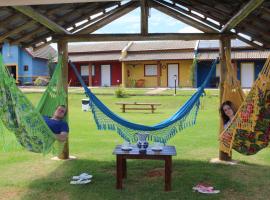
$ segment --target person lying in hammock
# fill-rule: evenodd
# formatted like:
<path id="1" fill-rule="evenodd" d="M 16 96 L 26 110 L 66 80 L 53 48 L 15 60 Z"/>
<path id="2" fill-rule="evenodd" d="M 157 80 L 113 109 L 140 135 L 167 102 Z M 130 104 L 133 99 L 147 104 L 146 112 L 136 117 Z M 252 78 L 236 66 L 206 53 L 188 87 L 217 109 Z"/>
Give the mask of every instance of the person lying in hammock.
<path id="1" fill-rule="evenodd" d="M 232 122 L 232 120 L 234 117 L 235 113 L 232 102 L 230 101 L 225 101 L 225 103 L 224 101 L 220 107 L 220 113 L 223 121 L 224 129 L 226 129 L 228 125 Z"/>
<path id="2" fill-rule="evenodd" d="M 59 105 L 56 109 L 52 117 L 44 116 L 44 120 L 48 126 L 56 136 L 57 140 L 61 141 L 62 142 L 66 141 L 66 140 L 68 136 L 69 128 L 67 123 L 63 120 L 66 114 L 67 110 L 66 106 L 64 105 Z"/>

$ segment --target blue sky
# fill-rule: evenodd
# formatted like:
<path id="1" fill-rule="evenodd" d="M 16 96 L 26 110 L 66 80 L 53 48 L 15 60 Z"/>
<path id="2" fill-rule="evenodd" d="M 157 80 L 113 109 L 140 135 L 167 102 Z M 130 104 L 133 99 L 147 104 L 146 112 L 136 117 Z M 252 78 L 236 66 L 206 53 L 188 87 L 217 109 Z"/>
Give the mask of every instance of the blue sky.
<path id="1" fill-rule="evenodd" d="M 183 32 L 181 33 L 194 32 L 198 32 L 198 30 L 177 20 L 166 15 L 152 8 L 150 10 L 149 25 L 148 30 L 149 28 L 149 33 L 178 33 Z M 95 32 L 96 33 L 139 33 L 140 31 L 140 9 L 137 9 L 116 20 L 104 27 Z"/>
<path id="2" fill-rule="evenodd" d="M 149 33 L 187 33 L 200 32 L 199 30 L 192 27 L 175 19 L 160 12 L 152 8 L 151 10 L 150 8 L 150 14 L 148 28 Z M 140 33 L 140 9 L 138 8 L 131 12 L 114 21 L 100 29 L 95 32 L 96 33 Z M 52 44 L 52 45 L 56 50 L 57 46 L 56 44 Z M 71 43 L 74 44 L 76 43 Z"/>

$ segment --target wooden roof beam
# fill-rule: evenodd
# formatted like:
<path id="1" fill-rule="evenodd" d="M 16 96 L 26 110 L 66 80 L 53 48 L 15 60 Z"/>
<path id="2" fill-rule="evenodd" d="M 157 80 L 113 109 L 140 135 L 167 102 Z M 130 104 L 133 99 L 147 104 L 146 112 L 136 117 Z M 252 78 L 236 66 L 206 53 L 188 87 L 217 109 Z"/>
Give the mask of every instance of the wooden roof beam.
<path id="1" fill-rule="evenodd" d="M 28 6 L 13 6 L 14 9 L 33 19 L 49 29 L 55 32 L 55 33 L 64 34 L 70 34 L 70 32 L 69 32 L 62 27 L 51 20 L 45 16 L 34 10 L 32 7 Z"/>
<path id="2" fill-rule="evenodd" d="M 0 36 L 0 42 L 1 42 L 10 36 L 14 34 L 15 34 L 19 33 L 25 29 L 32 27 L 32 26 L 38 22 L 34 21 L 31 20 L 31 21 L 25 23 L 20 26 L 5 33 L 1 35 Z"/>
<path id="3" fill-rule="evenodd" d="M 227 32 L 234 28 L 253 11 L 265 1 L 263 0 L 250 0 L 242 9 L 227 22 L 221 30 L 222 33 Z"/>
<path id="4" fill-rule="evenodd" d="M 94 8 L 93 13 L 84 14 L 81 16 L 77 18 L 73 21 L 67 25 L 64 26 L 64 28 L 67 28 L 71 26 L 72 25 L 74 25 L 79 22 L 85 19 L 85 18 L 89 18 L 89 15 L 92 15 L 101 12 L 101 10 L 111 7 L 113 4 L 111 3 L 107 3 L 105 7 L 99 7 L 99 6 Z M 45 38 L 49 37 L 53 35 L 53 33 L 49 32 L 51 33 L 46 33 L 37 38 L 33 38 L 35 39 L 31 41 L 23 44 L 23 47 L 27 47 L 32 46 L 39 42 L 40 42 Z M 107 13 L 105 13 L 105 15 L 110 13 L 110 14 L 114 13 L 110 11 Z M 60 20 L 65 18 L 66 15 L 65 15 L 61 17 Z M 95 21 L 96 18 L 94 18 L 92 22 Z M 78 30 L 77 28 L 76 26 L 76 30 Z M 51 42 L 55 42 L 57 41 L 53 41 Z M 26 37 L 28 37 L 27 34 Z M 72 32 L 74 31 L 73 29 Z M 98 16 L 97 18 L 99 18 Z"/>
<path id="5" fill-rule="evenodd" d="M 141 32 L 143 35 L 147 35 L 148 33 L 148 24 L 149 8 L 147 2 L 147 0 L 141 0 Z"/>
<path id="6" fill-rule="evenodd" d="M 135 9 L 139 6 L 139 3 L 136 1 L 132 1 L 128 3 L 127 3 L 122 6 L 119 7 L 115 9 L 114 13 L 105 17 L 97 22 L 91 25 L 90 26 L 83 29 L 76 33 L 77 34 L 84 34 L 91 33 L 101 28 L 115 20 L 130 12 Z"/>
<path id="7" fill-rule="evenodd" d="M 151 7 L 152 7 L 163 13 L 176 19 L 180 21 L 198 29 L 206 33 L 214 33 L 218 31 L 214 29 L 213 28 L 206 25 L 191 18 L 179 12 L 178 12 L 171 8 L 165 6 L 154 0 L 151 0 Z"/>
<path id="8" fill-rule="evenodd" d="M 153 33 L 145 35 L 139 34 L 87 34 L 59 35 L 55 35 L 52 40 L 58 40 L 60 39 L 65 40 L 69 42 L 89 42 L 116 41 L 136 41 L 155 40 L 187 40 L 185 41 L 192 40 L 210 40 L 219 39 L 223 36 L 229 37 L 233 39 L 237 37 L 235 36 L 237 35 L 228 33 L 229 34 L 211 33 Z"/>
<path id="9" fill-rule="evenodd" d="M 51 4 L 56 4 L 73 3 L 81 3 L 94 2 L 101 1 L 99 2 L 114 1 L 121 1 L 119 0 L 10 0 L 6 1 L 0 1 L 0 6 L 15 6 L 30 5 L 34 5 Z"/>
<path id="10" fill-rule="evenodd" d="M 201 14 L 205 16 L 203 17 L 202 17 L 191 12 L 192 8 L 189 8 L 189 11 L 186 10 L 178 6 L 180 4 L 176 3 L 178 4 L 174 3 L 176 2 L 172 3 L 168 2 L 163 0 L 164 1 L 160 1 L 160 3 L 161 3 L 180 12 L 190 16 L 199 20 L 207 24 L 212 27 L 219 29 L 221 29 L 221 26 L 210 21 L 206 19 L 208 17 L 206 16 L 205 15 L 201 13 Z"/>

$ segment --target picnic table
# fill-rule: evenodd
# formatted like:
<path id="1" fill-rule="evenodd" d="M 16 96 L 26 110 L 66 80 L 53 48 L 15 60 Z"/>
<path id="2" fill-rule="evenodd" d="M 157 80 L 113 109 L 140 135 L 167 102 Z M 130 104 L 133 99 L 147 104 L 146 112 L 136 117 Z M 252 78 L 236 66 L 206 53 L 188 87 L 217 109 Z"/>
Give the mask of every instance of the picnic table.
<path id="1" fill-rule="evenodd" d="M 115 104 L 120 105 L 121 105 L 122 112 L 125 113 L 127 109 L 128 110 L 151 110 L 153 114 L 155 112 L 153 111 L 157 109 L 156 106 L 160 106 L 162 104 L 158 103 L 146 103 L 130 102 L 118 102 Z"/>
<path id="2" fill-rule="evenodd" d="M 123 179 L 128 177 L 127 176 L 127 159 L 139 159 L 164 160 L 165 164 L 164 168 L 165 172 L 164 177 L 165 175 L 164 182 L 165 182 L 164 186 L 164 190 L 166 191 L 170 191 L 171 189 L 171 184 L 172 162 L 172 156 L 176 156 L 176 150 L 174 146 L 164 146 L 162 151 L 153 151 L 150 146 L 149 148 L 148 146 L 146 153 L 140 153 L 138 148 L 134 145 L 132 145 L 132 150 L 128 151 L 122 150 L 121 145 L 117 145 L 112 153 L 117 156 L 116 157 L 116 188 L 118 189 L 122 189 L 123 187 Z"/>

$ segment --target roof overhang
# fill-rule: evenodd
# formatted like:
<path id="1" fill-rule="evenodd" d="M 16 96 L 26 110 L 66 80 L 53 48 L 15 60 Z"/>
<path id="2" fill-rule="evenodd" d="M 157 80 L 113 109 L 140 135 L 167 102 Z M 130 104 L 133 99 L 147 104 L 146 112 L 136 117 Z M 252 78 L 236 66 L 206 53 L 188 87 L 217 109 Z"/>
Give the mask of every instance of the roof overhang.
<path id="1" fill-rule="evenodd" d="M 79 3 L 94 2 L 98 2 L 115 1 L 122 1 L 120 0 L 9 0 L 7 1 L 0 1 L 0 6 L 13 6 L 30 5 L 39 5 L 52 4 L 56 4 L 73 3 Z"/>

